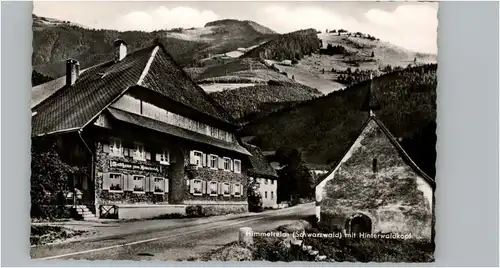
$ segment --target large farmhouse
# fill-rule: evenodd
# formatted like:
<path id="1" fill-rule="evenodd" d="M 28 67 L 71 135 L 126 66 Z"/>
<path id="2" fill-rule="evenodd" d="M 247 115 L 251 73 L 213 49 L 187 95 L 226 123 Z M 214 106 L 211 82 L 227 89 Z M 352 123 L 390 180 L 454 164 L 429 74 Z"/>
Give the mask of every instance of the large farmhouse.
<path id="1" fill-rule="evenodd" d="M 419 168 L 403 149 L 399 143 L 374 112 L 381 107 L 371 88 L 362 106 L 367 111 L 367 119 L 357 138 L 352 141 L 344 156 L 339 162 L 316 187 L 316 216 L 320 226 L 337 231 L 341 230 L 347 233 L 375 233 L 410 235 L 415 238 L 432 239 L 433 235 L 434 215 L 434 196 L 435 182 Z"/>
<path id="2" fill-rule="evenodd" d="M 32 101 L 32 139 L 56 141 L 64 160 L 72 165 L 87 167 L 89 172 L 72 177 L 70 182 L 80 195 L 78 201 L 80 213 L 87 219 L 98 217 L 140 218 L 172 213 L 183 213 L 187 206 L 200 206 L 211 214 L 248 211 L 246 191 L 247 179 L 245 172 L 249 165 L 249 152 L 241 146 L 235 134 L 237 128 L 231 116 L 190 79 L 175 62 L 161 43 L 127 54 L 127 43 L 118 39 L 115 44 L 115 57 L 109 61 L 89 68 L 81 73 L 78 61 L 71 59 L 66 62 L 66 77 L 39 86 L 33 89 L 38 99 Z"/>

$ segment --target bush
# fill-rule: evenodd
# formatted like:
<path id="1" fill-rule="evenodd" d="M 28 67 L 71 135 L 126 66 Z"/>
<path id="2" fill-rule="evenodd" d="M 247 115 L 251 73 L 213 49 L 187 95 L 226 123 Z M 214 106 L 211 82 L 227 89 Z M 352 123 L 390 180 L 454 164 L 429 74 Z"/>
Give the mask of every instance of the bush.
<path id="1" fill-rule="evenodd" d="M 203 216 L 203 212 L 202 214 L 203 209 L 201 205 L 194 205 L 192 206 L 187 206 L 186 209 L 186 215 L 189 217 L 199 217 Z"/>
<path id="2" fill-rule="evenodd" d="M 64 206 L 66 203 L 66 194 L 73 190 L 70 187 L 70 176 L 77 174 L 85 174 L 85 168 L 81 168 L 69 165 L 63 161 L 56 150 L 57 145 L 54 141 L 40 140 L 32 140 L 31 171 L 31 209 L 30 213 L 32 218 L 53 219 L 55 218 L 68 217 L 69 213 Z"/>

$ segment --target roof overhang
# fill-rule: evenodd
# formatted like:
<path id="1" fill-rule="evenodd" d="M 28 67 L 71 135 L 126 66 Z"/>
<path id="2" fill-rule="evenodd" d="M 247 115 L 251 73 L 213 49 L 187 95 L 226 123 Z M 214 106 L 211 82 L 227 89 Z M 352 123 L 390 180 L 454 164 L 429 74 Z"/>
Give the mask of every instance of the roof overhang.
<path id="1" fill-rule="evenodd" d="M 213 146 L 245 155 L 252 155 L 243 147 L 236 143 L 231 143 L 216 139 L 196 132 L 185 129 L 166 123 L 153 119 L 114 108 L 108 107 L 107 110 L 113 118 L 119 121 L 135 125 L 155 131 L 178 137 L 186 140 L 206 144 Z"/>

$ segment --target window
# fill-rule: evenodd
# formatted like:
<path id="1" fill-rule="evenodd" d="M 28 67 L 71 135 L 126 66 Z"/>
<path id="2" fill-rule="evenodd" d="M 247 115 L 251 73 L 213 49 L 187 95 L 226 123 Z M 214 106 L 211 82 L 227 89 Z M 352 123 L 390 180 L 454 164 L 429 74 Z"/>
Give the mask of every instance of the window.
<path id="1" fill-rule="evenodd" d="M 275 199 L 274 198 L 274 193 L 275 192 L 271 191 L 271 200 Z"/>
<path id="2" fill-rule="evenodd" d="M 133 192 L 144 193 L 145 191 L 145 177 L 143 176 L 133 176 Z"/>
<path id="3" fill-rule="evenodd" d="M 269 182 L 269 179 L 266 178 L 265 181 L 266 186 Z"/>
<path id="4" fill-rule="evenodd" d="M 228 183 L 223 183 L 223 195 L 225 196 L 229 196 L 230 194 L 230 184 Z"/>
<path id="5" fill-rule="evenodd" d="M 231 160 L 232 159 L 224 157 L 223 160 L 224 158 L 224 169 L 225 171 L 229 171 L 230 170 L 230 166 Z"/>
<path id="6" fill-rule="evenodd" d="M 218 183 L 214 181 L 210 181 L 212 182 L 209 182 L 209 187 L 208 192 L 210 196 L 217 196 L 218 192 Z"/>
<path id="7" fill-rule="evenodd" d="M 190 159 L 190 163 L 195 165 L 199 167 L 203 166 L 202 165 L 203 153 L 198 151 L 192 151 L 191 156 L 192 154 L 192 159 Z"/>
<path id="8" fill-rule="evenodd" d="M 123 176 L 122 174 L 118 174 L 112 173 L 110 174 L 109 175 L 110 185 L 109 187 L 109 191 L 114 192 L 122 192 L 124 183 Z"/>
<path id="9" fill-rule="evenodd" d="M 201 180 L 193 180 L 192 191 L 194 195 L 202 195 L 202 184 L 203 184 Z"/>
<path id="10" fill-rule="evenodd" d="M 271 179 L 271 185 L 274 185 L 274 180 Z"/>
<path id="11" fill-rule="evenodd" d="M 235 184 L 233 185 L 234 189 L 233 191 L 235 196 L 241 196 L 242 187 L 241 184 Z"/>
<path id="12" fill-rule="evenodd" d="M 110 155 L 115 156 L 123 156 L 123 152 L 122 143 L 120 139 L 112 138 L 110 140 Z"/>
<path id="13" fill-rule="evenodd" d="M 265 197 L 267 200 L 267 191 L 265 191 Z"/>
<path id="14" fill-rule="evenodd" d="M 154 180 L 154 191 L 153 189 L 154 194 L 163 194 L 164 192 L 168 192 L 166 190 L 166 180 L 163 178 L 159 177 L 155 177 Z"/>
<path id="15" fill-rule="evenodd" d="M 162 152 L 156 155 L 156 160 L 160 162 L 160 164 L 165 165 L 169 165 L 170 161 L 169 151 L 167 149 L 163 149 Z"/>
<path id="16" fill-rule="evenodd" d="M 145 146 L 141 143 L 134 143 L 134 148 L 135 146 L 133 157 L 134 160 L 138 160 L 145 161 L 146 159 L 146 153 L 144 147 Z"/>
<path id="17" fill-rule="evenodd" d="M 216 155 L 210 155 L 209 158 L 209 167 L 213 169 L 217 169 L 218 167 L 218 156 Z"/>
<path id="18" fill-rule="evenodd" d="M 236 159 L 234 161 L 234 172 L 237 173 L 241 173 L 241 161 Z"/>
<path id="19" fill-rule="evenodd" d="M 231 142 L 232 142 L 232 137 L 231 133 L 227 132 L 226 133 L 226 141 Z"/>
<path id="20" fill-rule="evenodd" d="M 378 162 L 377 164 L 377 159 L 373 159 L 372 164 L 372 169 L 373 173 L 376 173 L 378 170 L 378 165 L 377 167 Z"/>

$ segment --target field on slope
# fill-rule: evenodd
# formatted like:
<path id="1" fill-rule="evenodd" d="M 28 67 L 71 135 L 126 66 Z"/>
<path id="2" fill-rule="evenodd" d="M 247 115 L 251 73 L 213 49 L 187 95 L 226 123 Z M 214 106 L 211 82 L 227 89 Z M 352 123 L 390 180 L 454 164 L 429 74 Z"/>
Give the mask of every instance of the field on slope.
<path id="1" fill-rule="evenodd" d="M 220 64 L 216 64 L 202 68 L 198 68 L 197 72 L 190 72 L 192 78 L 200 84 L 221 83 L 266 83 L 270 80 L 275 80 L 287 82 L 293 82 L 293 80 L 284 75 L 279 73 L 278 70 L 268 67 L 257 59 L 249 58 L 239 58 L 237 59 L 233 59 Z"/>
<path id="2" fill-rule="evenodd" d="M 322 94 L 315 89 L 296 83 L 273 81 L 268 81 L 268 84 L 264 84 L 210 93 L 210 95 L 236 119 L 243 123 L 258 116 L 262 116 L 262 112 L 272 110 L 271 105 L 280 107 L 281 103 L 309 100 Z"/>
<path id="3" fill-rule="evenodd" d="M 265 150 L 274 151 L 283 146 L 294 147 L 301 150 L 307 162 L 318 164 L 336 165 L 352 142 L 357 136 L 368 116 L 367 112 L 360 109 L 370 87 L 369 80 L 341 91 L 333 92 L 326 96 L 307 101 L 278 111 L 258 120 L 252 121 L 241 130 L 241 136 L 256 136 L 251 142 Z M 401 144 L 419 166 L 431 176 L 435 175 L 435 149 L 436 87 L 437 83 L 436 76 L 437 65 L 427 65 L 383 75 L 373 80 L 374 92 L 382 107 L 376 114 L 396 137 L 402 138 Z"/>
<path id="4" fill-rule="evenodd" d="M 306 55 L 296 64 L 292 66 L 280 65 L 275 61 L 275 67 L 282 72 L 286 72 L 290 78 L 294 76 L 296 81 L 305 85 L 316 88 L 325 94 L 347 87 L 349 84 L 339 79 L 349 68 L 353 73 L 356 69 L 360 71 L 373 71 L 375 76 L 392 71 L 395 67 L 405 68 L 409 65 L 422 65 L 437 62 L 436 55 L 413 52 L 395 45 L 372 38 L 344 34 L 340 35 L 332 33 L 317 34 L 318 39 L 322 41 L 322 47 L 310 55 Z M 323 54 L 328 45 L 342 49 L 330 55 Z"/>

